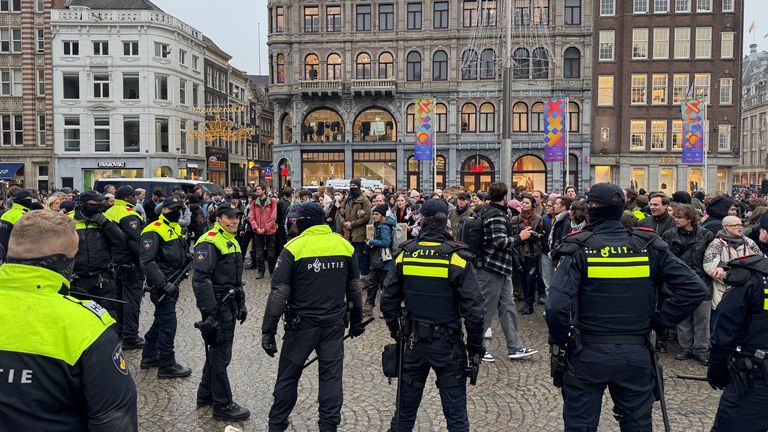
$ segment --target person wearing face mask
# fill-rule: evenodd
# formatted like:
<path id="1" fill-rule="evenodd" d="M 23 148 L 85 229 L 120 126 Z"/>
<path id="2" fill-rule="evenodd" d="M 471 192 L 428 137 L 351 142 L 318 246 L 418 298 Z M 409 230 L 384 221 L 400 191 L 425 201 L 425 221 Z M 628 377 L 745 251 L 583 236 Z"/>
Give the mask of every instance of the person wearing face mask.
<path id="1" fill-rule="evenodd" d="M 142 205 L 144 209 L 146 217 L 146 223 L 148 224 L 154 222 L 158 219 L 159 215 L 155 211 L 156 207 L 164 201 L 164 195 L 163 191 L 158 189 L 153 192 L 152 196 L 144 201 Z"/>
<path id="2" fill-rule="evenodd" d="M 103 304 L 113 317 L 119 317 L 117 312 L 119 304 L 107 299 L 116 299 L 116 287 L 112 270 L 112 255 L 113 251 L 120 248 L 126 241 L 125 235 L 118 225 L 113 222 L 104 214 L 106 210 L 105 197 L 94 190 L 88 190 L 79 196 L 76 210 L 68 215 L 75 221 L 79 242 L 78 250 L 75 260 L 74 273 L 71 288 L 71 292 L 73 296 L 87 300 L 92 299 L 89 295 L 101 297 L 97 301 Z M 121 334 L 121 327 L 116 330 Z"/>
<path id="3" fill-rule="evenodd" d="M 17 222 L 9 240 L 7 261 L 0 269 L 0 294 L 4 300 L 0 312 L 0 362 L 3 366 L 3 389 L 0 393 L 0 415 L 3 430 L 134 431 L 138 431 L 136 386 L 127 367 L 114 326 L 115 320 L 94 300 L 80 300 L 67 296 L 79 242 L 74 222 L 64 214 L 46 210 L 29 212 Z"/>
<path id="4" fill-rule="evenodd" d="M 32 191 L 27 189 L 19 189 L 12 194 L 11 200 L 13 204 L 9 209 L 0 215 L 0 262 L 4 259 L 8 244 L 9 239 L 15 223 L 27 212 L 38 207 L 36 204 L 38 204 Z"/>
<path id="5" fill-rule="evenodd" d="M 349 196 L 344 208 L 344 237 L 351 242 L 355 250 L 357 256 L 359 268 L 362 276 L 367 276 L 369 269 L 369 263 L 365 252 L 367 237 L 367 225 L 370 219 L 372 205 L 366 195 L 362 193 L 360 178 L 354 178 L 350 182 Z"/>
<path id="6" fill-rule="evenodd" d="M 174 351 L 174 341 L 177 327 L 176 306 L 179 294 L 179 287 L 170 281 L 187 265 L 187 245 L 181 228 L 178 223 L 183 205 L 180 197 L 173 195 L 165 199 L 160 209 L 161 213 L 157 221 L 147 226 L 142 230 L 140 263 L 152 294 L 150 298 L 155 306 L 154 321 L 145 336 L 146 342 L 142 352 L 141 369 L 148 369 L 158 367 L 157 377 L 162 379 L 190 377 L 192 370 L 176 362 Z"/>
<path id="7" fill-rule="evenodd" d="M 560 261 L 552 280 L 546 304 L 546 319 L 554 357 L 561 350 L 567 353 L 567 367 L 552 369 L 555 385 L 562 386 L 564 430 L 598 430 L 603 392 L 609 386 L 616 416 L 622 430 L 652 431 L 652 410 L 656 381 L 651 332 L 675 326 L 693 312 L 709 293 L 705 284 L 693 271 L 670 251 L 667 244 L 652 229 L 636 228 L 626 231 L 620 221 L 625 207 L 624 193 L 618 186 L 608 183 L 598 183 L 589 190 L 587 198 L 590 231 L 575 232 L 565 237 L 558 249 Z M 658 287 L 664 281 L 674 294 L 656 310 Z"/>
<path id="8" fill-rule="evenodd" d="M 335 233 L 341 234 L 343 231 L 343 221 L 340 220 L 341 213 L 340 209 L 342 209 L 344 204 L 344 197 L 341 191 L 334 191 L 333 197 L 333 201 L 326 212 L 325 211 L 326 222 Z"/>

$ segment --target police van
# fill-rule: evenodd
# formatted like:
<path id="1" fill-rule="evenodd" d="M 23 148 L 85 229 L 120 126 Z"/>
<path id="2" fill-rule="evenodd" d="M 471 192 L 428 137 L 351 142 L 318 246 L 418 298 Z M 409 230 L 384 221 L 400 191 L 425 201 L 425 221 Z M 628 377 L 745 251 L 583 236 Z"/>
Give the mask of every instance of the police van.
<path id="1" fill-rule="evenodd" d="M 332 187 L 336 190 L 348 190 L 350 183 L 350 179 L 330 179 L 326 181 L 326 186 Z M 376 188 L 385 189 L 385 185 L 381 181 L 361 178 L 361 187 L 368 190 L 372 190 Z"/>
<path id="2" fill-rule="evenodd" d="M 196 186 L 200 186 L 204 192 L 208 192 L 212 194 L 218 193 L 224 196 L 224 191 L 222 187 L 217 184 L 204 181 L 195 180 L 177 179 L 165 177 L 157 177 L 153 178 L 106 178 L 95 180 L 94 189 L 103 194 L 105 186 L 109 184 L 113 185 L 117 188 L 123 185 L 131 185 L 134 189 L 139 188 L 144 189 L 149 197 L 154 191 L 159 190 L 163 191 L 165 196 L 171 195 L 174 189 L 179 187 L 187 194 L 191 194 Z"/>

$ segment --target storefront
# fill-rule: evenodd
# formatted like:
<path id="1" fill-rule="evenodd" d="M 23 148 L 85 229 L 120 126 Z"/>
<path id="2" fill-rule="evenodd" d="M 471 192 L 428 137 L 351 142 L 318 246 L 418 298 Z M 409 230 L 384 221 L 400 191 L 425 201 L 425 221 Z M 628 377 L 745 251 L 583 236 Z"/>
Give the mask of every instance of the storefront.
<path id="1" fill-rule="evenodd" d="M 228 153 L 227 149 L 207 147 L 206 150 L 206 167 L 208 175 L 208 181 L 223 186 L 228 186 Z"/>
<path id="2" fill-rule="evenodd" d="M 730 190 L 729 177 L 737 162 L 734 158 L 710 158 L 708 176 L 702 164 L 694 165 L 687 165 L 682 163 L 681 156 L 653 157 L 635 158 L 625 164 L 613 165 L 607 164 L 608 158 L 592 157 L 593 180 L 595 183 L 604 182 L 613 182 L 618 184 L 622 187 L 649 192 L 663 192 L 670 195 L 677 191 L 685 191 L 692 193 L 699 191 L 709 192 Z M 616 158 L 611 157 L 614 163 Z"/>
<path id="3" fill-rule="evenodd" d="M 246 165 L 238 163 L 230 163 L 229 166 L 230 176 L 230 180 L 228 185 L 241 187 L 245 186 L 246 172 Z"/>
<path id="4" fill-rule="evenodd" d="M 341 117 L 336 111 L 326 108 L 319 108 L 307 114 L 302 125 L 302 142 L 311 143 L 343 142 L 344 136 L 344 123 Z M 284 130 L 286 136 L 290 133 Z"/>
<path id="5" fill-rule="evenodd" d="M 397 156 L 395 151 L 353 151 L 353 177 L 365 178 L 371 180 L 378 180 L 385 184 L 385 186 L 394 189 L 396 185 L 397 175 L 396 176 Z"/>
<path id="6" fill-rule="evenodd" d="M 359 114 L 354 123 L 353 139 L 357 142 L 374 142 L 385 141 L 392 142 L 396 141 L 396 123 L 392 115 L 388 112 L 382 109 L 376 108 L 369 108 Z"/>
<path id="7" fill-rule="evenodd" d="M 24 163 L 17 163 L 0 163 L 0 181 L 7 181 L 11 185 L 17 185 L 22 186 L 24 177 Z"/>
<path id="8" fill-rule="evenodd" d="M 83 190 L 92 189 L 97 179 L 120 178 L 140 178 L 144 177 L 144 168 L 129 168 L 127 161 L 101 161 L 96 163 L 97 169 L 82 168 Z"/>
<path id="9" fill-rule="evenodd" d="M 278 178 L 278 185 L 279 189 L 286 187 L 290 187 L 292 184 L 291 177 L 292 171 L 290 162 L 286 159 L 281 159 L 278 164 L 277 174 Z"/>
<path id="10" fill-rule="evenodd" d="M 461 172 L 461 183 L 465 190 L 473 192 L 482 191 L 487 192 L 489 187 L 495 180 L 496 174 L 495 169 L 490 159 L 484 156 L 478 155 L 466 159 L 462 165 Z"/>
<path id="11" fill-rule="evenodd" d="M 330 151 L 326 152 L 302 152 L 302 186 L 320 186 L 325 185 L 325 182 L 330 179 L 340 179 L 344 178 L 344 170 L 345 168 L 343 151 Z M 281 182 L 284 177 L 281 174 Z"/>
<path id="12" fill-rule="evenodd" d="M 512 180 L 513 186 L 520 190 L 524 188 L 527 191 L 540 190 L 545 192 L 547 183 L 547 172 L 545 163 L 537 156 L 531 155 L 526 155 L 517 159 L 513 165 L 512 172 Z"/>
<path id="13" fill-rule="evenodd" d="M 195 180 L 200 180 L 202 176 L 203 171 L 204 161 L 200 160 L 190 160 L 180 159 L 179 161 L 178 178 L 182 179 Z"/>

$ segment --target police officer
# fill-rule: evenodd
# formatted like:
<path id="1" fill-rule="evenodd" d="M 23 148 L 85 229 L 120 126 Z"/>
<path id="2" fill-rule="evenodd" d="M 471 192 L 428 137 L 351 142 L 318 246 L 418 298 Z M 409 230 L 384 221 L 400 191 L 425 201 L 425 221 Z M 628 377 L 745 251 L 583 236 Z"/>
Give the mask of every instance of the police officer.
<path id="1" fill-rule="evenodd" d="M 620 221 L 624 205 L 624 194 L 620 187 L 607 183 L 593 185 L 587 197 L 590 231 L 575 232 L 565 237 L 557 252 L 562 257 L 553 279 L 546 307 L 546 318 L 552 343 L 568 351 L 567 369 L 563 378 L 564 418 L 566 431 L 597 430 L 604 390 L 608 385 L 615 405 L 614 412 L 622 430 L 651 431 L 651 411 L 654 400 L 655 377 L 649 335 L 651 331 L 674 326 L 692 313 L 708 293 L 704 284 L 687 266 L 667 250 L 667 246 L 652 229 L 638 228 L 626 232 Z M 675 293 L 655 312 L 657 288 L 662 281 Z"/>
<path id="2" fill-rule="evenodd" d="M 146 343 L 143 348 L 140 368 L 146 369 L 158 366 L 157 378 L 164 379 L 188 377 L 191 373 L 191 369 L 183 366 L 176 362 L 174 351 L 174 341 L 177 327 L 176 306 L 179 294 L 179 287 L 170 281 L 182 272 L 187 262 L 187 245 L 181 228 L 178 223 L 183 205 L 181 198 L 172 194 L 161 203 L 159 219 L 145 227 L 142 232 L 140 263 L 151 292 L 150 298 L 155 306 L 154 319 L 149 331 L 145 335 Z"/>
<path id="3" fill-rule="evenodd" d="M 74 222 L 61 213 L 44 210 L 30 212 L 18 221 L 10 237 L 7 263 L 0 267 L 0 296 L 3 300 L 0 309 L 0 376 L 0 429 L 10 431 L 66 430 L 71 431 L 138 431 L 136 389 L 128 370 L 110 315 L 94 301 L 77 299 L 59 294 L 62 287 L 68 287 L 78 243 Z"/>
<path id="4" fill-rule="evenodd" d="M 79 241 L 78 251 L 75 259 L 74 274 L 71 286 L 71 295 L 86 300 L 94 299 L 108 309 L 112 315 L 117 317 L 118 303 L 106 299 L 116 299 L 116 288 L 114 279 L 112 259 L 112 251 L 125 243 L 125 236 L 119 226 L 107 218 L 104 213 L 107 209 L 105 202 L 106 198 L 94 190 L 88 190 L 79 196 L 77 208 L 69 216 L 74 219 Z M 121 329 L 116 327 L 119 335 Z M 89 295 L 97 296 L 92 299 Z"/>
<path id="5" fill-rule="evenodd" d="M 231 360 L 235 321 L 240 320 L 241 326 L 247 316 L 242 278 L 243 266 L 241 250 L 239 244 L 235 238 L 243 212 L 229 203 L 224 203 L 216 210 L 216 223 L 213 228 L 198 239 L 194 249 L 193 274 L 192 285 L 203 320 L 198 324 L 206 345 L 206 361 L 197 393 L 197 407 L 213 405 L 213 418 L 221 420 L 242 421 L 249 418 L 250 411 L 233 402 L 230 384 L 226 370 Z"/>
<path id="6" fill-rule="evenodd" d="M 32 209 L 38 209 L 42 208 L 36 200 L 33 192 L 27 189 L 18 189 L 12 196 L 13 205 L 6 211 L 0 215 L 0 261 L 2 261 L 5 257 L 11 232 L 14 226 L 21 217 L 23 215 Z"/>
<path id="7" fill-rule="evenodd" d="M 401 313 L 401 301 L 405 302 L 405 327 L 403 331 L 407 338 L 404 349 L 400 374 L 401 399 L 397 404 L 401 412 L 393 418 L 390 430 L 409 431 L 413 429 L 424 386 L 430 369 L 434 369 L 449 431 L 469 431 L 469 425 L 466 406 L 466 379 L 467 353 L 478 360 L 486 353 L 483 344 L 483 321 L 485 313 L 471 254 L 465 246 L 454 241 L 446 229 L 449 210 L 446 201 L 431 199 L 423 204 L 421 211 L 423 218 L 419 238 L 402 244 L 402 251 L 395 259 L 395 266 L 386 279 L 381 300 L 381 309 L 392 337 L 398 339 L 398 323 Z M 467 331 L 466 348 L 462 338 L 461 318 Z"/>
<path id="8" fill-rule="evenodd" d="M 286 328 L 274 393 L 274 402 L 269 414 L 269 431 L 284 431 L 288 426 L 288 418 L 296 402 L 298 382 L 305 362 L 312 351 L 316 351 L 319 358 L 319 431 L 336 431 L 339 424 L 343 393 L 342 385 L 344 321 L 348 302 L 352 304 L 350 312 L 350 336 L 359 336 L 365 331 L 362 322 L 362 301 L 357 262 L 352 245 L 324 224 L 324 213 L 321 206 L 310 201 L 301 205 L 296 222 L 300 235 L 289 241 L 278 259 L 262 324 L 262 347 L 271 358 L 277 351 L 275 336 L 281 315 L 285 312 Z"/>
<path id="9" fill-rule="evenodd" d="M 133 188 L 129 185 L 122 185 L 115 191 L 115 204 L 106 211 L 105 215 L 119 227 L 125 236 L 125 241 L 117 245 L 112 249 L 115 268 L 116 297 L 127 303 L 118 306 L 118 330 L 121 331 L 123 347 L 125 349 L 137 349 L 143 347 L 145 343 L 144 339 L 138 335 L 138 327 L 140 306 L 144 279 L 143 273 L 139 272 L 139 263 L 141 248 L 139 244 L 143 225 L 143 218 L 135 209 L 137 201 Z"/>
<path id="10" fill-rule="evenodd" d="M 731 261 L 724 280 L 730 287 L 717 307 L 718 313 L 715 319 L 711 341 L 710 359 L 707 378 L 713 388 L 724 389 L 712 431 L 721 432 L 765 432 L 768 427 L 768 336 L 768 259 L 756 256 L 748 256 Z M 761 238 L 768 240 L 768 231 L 761 228 Z"/>

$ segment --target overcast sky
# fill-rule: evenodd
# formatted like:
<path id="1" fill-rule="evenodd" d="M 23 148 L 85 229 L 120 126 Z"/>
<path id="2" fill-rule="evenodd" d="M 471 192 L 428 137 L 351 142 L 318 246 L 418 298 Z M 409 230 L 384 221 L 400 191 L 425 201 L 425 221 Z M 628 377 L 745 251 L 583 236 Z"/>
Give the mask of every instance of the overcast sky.
<path id="1" fill-rule="evenodd" d="M 152 0 L 157 6 L 203 32 L 233 57 L 232 64 L 250 74 L 259 74 L 259 63 L 261 63 L 261 74 L 268 74 L 268 57 L 266 44 L 268 21 L 267 17 L 266 0 L 220 0 L 212 2 L 208 0 Z M 750 43 L 757 43 L 759 51 L 768 50 L 768 9 L 768 0 L 745 0 L 744 45 L 744 53 L 748 53 Z M 259 61 L 259 40 L 258 35 L 259 23 L 261 36 L 261 61 Z M 748 29 L 754 19 L 755 30 L 750 34 Z"/>

